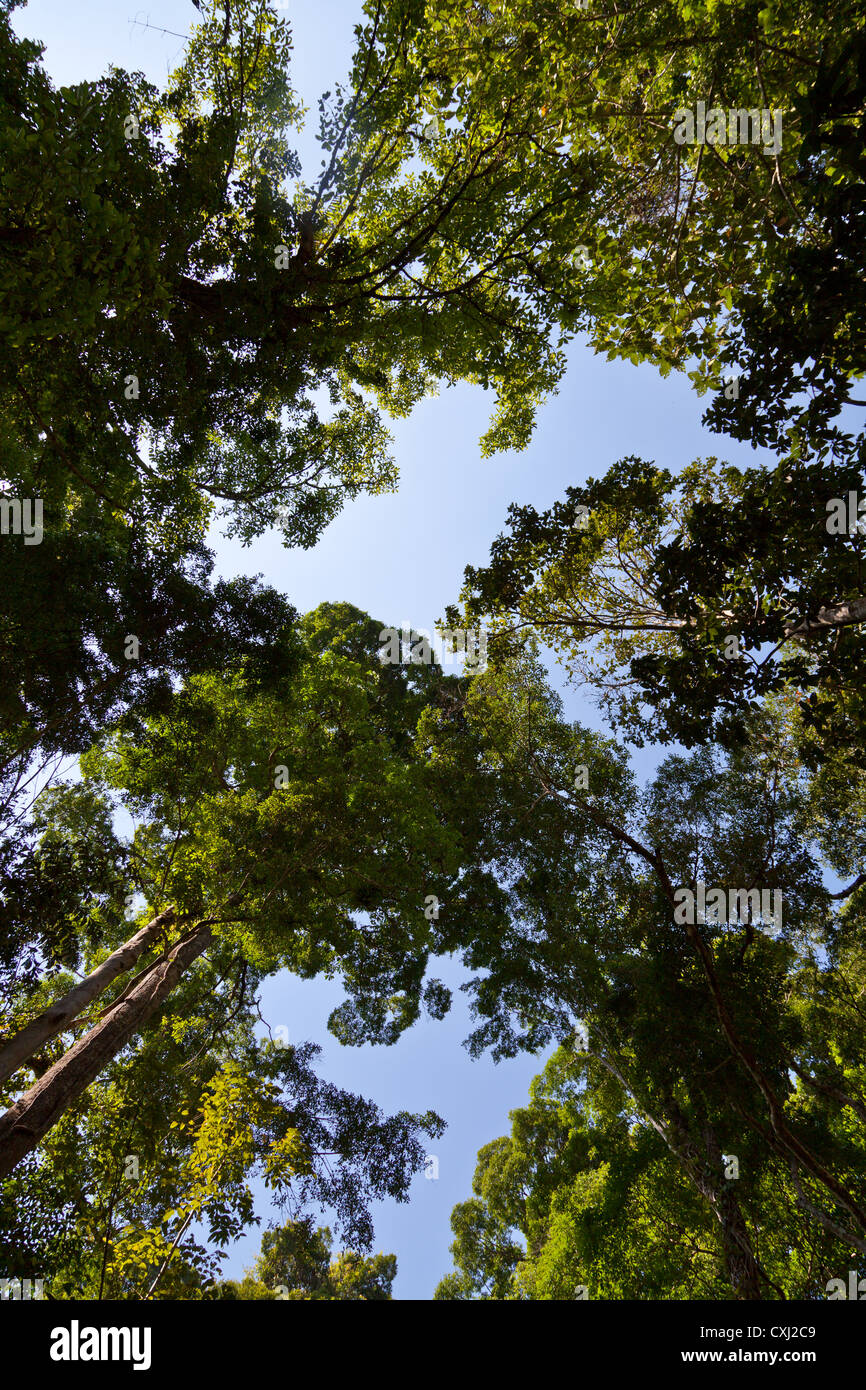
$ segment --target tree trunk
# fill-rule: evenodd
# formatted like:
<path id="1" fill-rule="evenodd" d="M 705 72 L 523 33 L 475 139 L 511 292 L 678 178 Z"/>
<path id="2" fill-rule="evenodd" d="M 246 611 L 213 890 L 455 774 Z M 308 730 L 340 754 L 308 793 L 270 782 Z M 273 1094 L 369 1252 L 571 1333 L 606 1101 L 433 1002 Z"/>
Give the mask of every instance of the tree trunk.
<path id="1" fill-rule="evenodd" d="M 147 972 L 136 986 L 110 1009 L 106 1017 L 89 1031 L 0 1118 L 0 1179 L 9 1174 L 21 1159 L 33 1150 L 48 1131 L 138 1030 L 160 1007 L 191 963 L 204 952 L 213 939 L 210 926 L 201 922 L 171 949 L 167 957 Z"/>
<path id="2" fill-rule="evenodd" d="M 667 1117 L 681 1154 L 687 1161 L 692 1178 L 701 1194 L 708 1202 L 721 1228 L 722 1247 L 729 1280 L 738 1298 L 750 1301 L 761 1300 L 764 1281 L 752 1248 L 751 1238 L 731 1181 L 722 1177 L 722 1154 L 710 1123 L 704 1123 L 703 1132 L 707 1158 L 703 1156 L 691 1136 L 686 1119 L 675 1102 L 670 1101 L 666 1107 Z"/>
<path id="3" fill-rule="evenodd" d="M 796 636 L 808 636 L 810 633 L 850 625 L 858 625 L 866 621 L 866 598 L 855 598 L 821 608 L 814 618 L 806 618 L 798 624 L 787 624 L 784 630 L 786 639 Z"/>
<path id="4" fill-rule="evenodd" d="M 761 1272 L 753 1252 L 749 1231 L 730 1179 L 724 1179 L 715 1189 L 715 1194 L 706 1193 L 714 1208 L 721 1226 L 722 1242 L 729 1276 L 732 1286 L 740 1298 L 747 1300 L 759 1300 L 763 1298 Z M 711 1126 L 705 1123 L 704 1136 L 711 1172 L 721 1172 L 723 1160 L 719 1144 Z"/>
<path id="5" fill-rule="evenodd" d="M 0 1048 L 0 1085 L 4 1082 L 31 1058 L 43 1044 L 67 1028 L 93 1000 L 99 997 L 114 979 L 131 968 L 162 930 L 174 921 L 174 909 L 168 909 L 156 917 L 109 957 L 88 976 L 17 1033 Z"/>
<path id="6" fill-rule="evenodd" d="M 602 1049 L 595 1054 L 604 1067 L 612 1074 L 665 1142 L 701 1195 L 709 1204 L 721 1227 L 722 1245 L 729 1279 L 737 1295 L 746 1300 L 760 1300 L 762 1296 L 762 1274 L 752 1249 L 751 1238 L 734 1190 L 720 1176 L 722 1169 L 722 1155 L 715 1135 L 709 1123 L 704 1124 L 704 1139 L 709 1161 L 709 1168 L 691 1135 L 686 1118 L 671 1095 L 666 1095 L 660 1116 L 655 1116 L 644 1101 Z"/>

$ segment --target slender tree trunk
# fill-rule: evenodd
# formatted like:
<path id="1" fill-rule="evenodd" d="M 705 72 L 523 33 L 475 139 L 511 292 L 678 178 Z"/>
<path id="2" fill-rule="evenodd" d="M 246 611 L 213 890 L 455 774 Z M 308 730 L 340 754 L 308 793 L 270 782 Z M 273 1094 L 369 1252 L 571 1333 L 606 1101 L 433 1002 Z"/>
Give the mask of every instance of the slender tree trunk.
<path id="1" fill-rule="evenodd" d="M 109 1011 L 106 1017 L 91 1029 L 0 1118 L 0 1178 L 9 1174 L 21 1159 L 33 1150 L 48 1131 L 147 1020 L 158 1010 L 192 962 L 203 953 L 213 939 L 208 923 L 199 923 Z"/>
<path id="2" fill-rule="evenodd" d="M 753 1252 L 750 1234 L 731 1180 L 724 1179 L 715 1186 L 715 1194 L 707 1194 L 715 1209 L 721 1226 L 723 1249 L 732 1286 L 740 1298 L 747 1300 L 760 1300 L 763 1296 L 761 1271 Z M 711 1172 L 722 1173 L 723 1159 L 718 1141 L 712 1128 L 707 1122 L 704 1126 L 704 1136 Z"/>
<path id="3" fill-rule="evenodd" d="M 156 917 L 109 957 L 88 976 L 0 1047 L 0 1085 L 4 1082 L 31 1058 L 43 1044 L 67 1028 L 93 1000 L 98 998 L 119 975 L 130 969 L 160 933 L 174 921 L 174 909 L 168 909 Z"/>
<path id="4" fill-rule="evenodd" d="M 763 1296 L 764 1281 L 752 1248 L 751 1237 L 734 1189 L 722 1174 L 722 1156 L 716 1137 L 709 1123 L 704 1124 L 703 1130 L 707 1159 L 701 1153 L 699 1147 L 690 1134 L 686 1120 L 676 1103 L 669 1102 L 666 1108 L 668 1121 L 681 1154 L 688 1162 L 692 1178 L 701 1194 L 709 1204 L 721 1228 L 722 1247 L 729 1280 L 738 1298 L 749 1301 L 760 1301 Z"/>
<path id="5" fill-rule="evenodd" d="M 752 1249 L 751 1238 L 735 1193 L 722 1177 L 722 1155 L 714 1133 L 708 1123 L 704 1127 L 704 1138 L 709 1161 L 709 1168 L 690 1132 L 686 1117 L 670 1095 L 666 1096 L 660 1116 L 655 1115 L 604 1049 L 596 1053 L 597 1060 L 612 1074 L 650 1122 L 702 1196 L 709 1204 L 721 1227 L 722 1244 L 728 1275 L 732 1286 L 740 1297 L 747 1300 L 760 1300 L 762 1296 L 762 1273 Z"/>

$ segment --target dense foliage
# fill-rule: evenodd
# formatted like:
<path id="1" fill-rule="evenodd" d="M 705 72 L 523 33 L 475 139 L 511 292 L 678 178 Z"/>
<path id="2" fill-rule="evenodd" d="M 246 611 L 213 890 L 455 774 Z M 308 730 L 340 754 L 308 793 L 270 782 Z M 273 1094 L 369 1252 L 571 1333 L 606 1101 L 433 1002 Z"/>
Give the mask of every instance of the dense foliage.
<path id="1" fill-rule="evenodd" d="M 294 148 L 302 120 L 289 23 L 268 0 L 203 0 L 180 65 L 162 89 L 114 67 L 101 80 L 58 89 L 13 23 L 19 0 L 0 0 L 0 583 L 0 1178 L 0 1259 L 5 1277 L 47 1275 L 54 1299 L 390 1300 L 396 1258 L 372 1254 L 374 1200 L 403 1200 L 444 1120 L 434 1113 L 389 1115 L 317 1075 L 317 1045 L 262 1036 L 258 988 L 278 972 L 340 979 L 346 994 L 329 1025 L 343 1044 L 393 1044 L 424 1012 L 441 1019 L 451 1004 L 435 960 L 456 955 L 469 971 L 474 1054 L 554 1051 L 508 1135 L 481 1149 L 473 1197 L 453 1213 L 455 1265 L 437 1299 L 815 1299 L 866 1250 L 863 885 L 866 881 L 863 434 L 866 13 L 862 0 L 623 0 L 366 0 L 349 79 L 319 101 L 320 171 L 309 176 Z M 448 623 L 490 627 L 489 666 L 447 677 L 436 664 L 383 662 L 380 623 L 345 601 L 303 615 L 258 577 L 219 578 L 209 546 L 215 525 L 247 544 L 274 527 L 288 546 L 311 547 L 347 500 L 397 485 L 387 421 L 458 380 L 496 392 L 482 454 L 523 447 L 579 333 L 599 352 L 690 376 L 714 432 L 770 450 L 769 464 L 741 470 L 713 459 L 611 460 L 547 509 L 515 505 L 485 567 L 471 567 Z M 569 723 L 539 661 L 539 638 L 601 703 L 607 733 Z M 221 1279 L 226 1247 L 257 1221 L 253 1183 L 263 1181 L 286 1220 L 264 1232 L 257 1264 L 242 1280 Z M 619 739 L 679 746 L 639 788 Z M 306 1208 L 328 1209 L 343 1251 Z"/>

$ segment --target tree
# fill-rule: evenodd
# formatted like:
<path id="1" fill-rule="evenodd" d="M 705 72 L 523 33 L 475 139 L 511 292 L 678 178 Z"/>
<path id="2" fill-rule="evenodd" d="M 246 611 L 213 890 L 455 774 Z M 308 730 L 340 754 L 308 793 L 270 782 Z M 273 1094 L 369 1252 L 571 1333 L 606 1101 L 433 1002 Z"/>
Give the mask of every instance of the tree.
<path id="1" fill-rule="evenodd" d="M 808 697 L 807 728 L 813 760 L 840 738 L 858 759 L 862 745 L 860 630 L 864 619 L 859 532 L 849 533 L 848 495 L 863 496 L 863 435 L 837 419 L 866 363 L 857 304 L 862 285 L 864 43 L 861 4 L 845 5 L 831 18 L 807 3 L 783 14 L 751 4 L 579 7 L 511 0 L 503 6 L 472 6 L 439 0 L 413 52 L 462 123 L 532 122 L 532 137 L 504 153 L 505 167 L 557 193 L 570 245 L 540 235 L 532 264 L 540 294 L 558 295 L 563 327 L 584 330 L 597 351 L 689 371 L 699 390 L 716 392 L 707 424 L 780 453 L 777 469 L 738 473 L 710 462 L 688 469 L 677 484 L 665 469 L 627 459 L 541 515 L 532 506 L 511 509 L 511 531 L 496 542 L 487 570 L 467 570 L 467 594 L 474 617 L 517 627 L 530 623 L 597 687 L 630 736 L 694 742 L 736 739 L 760 696 L 786 684 Z M 831 534 L 827 515 L 833 499 L 845 500 L 845 523 Z M 698 101 L 715 116 L 697 133 Z"/>
<path id="2" fill-rule="evenodd" d="M 440 156 L 421 134 L 423 83 L 386 45 L 402 46 L 423 15 L 417 5 L 390 16 L 379 10 L 361 31 L 351 90 L 322 98 L 320 132 L 326 166 L 315 181 L 288 185 L 303 172 L 287 141 L 302 115 L 287 74 L 291 38 L 284 22 L 261 0 L 209 5 L 193 31 L 184 61 L 162 94 L 137 77 L 113 69 L 104 80 L 55 91 L 39 64 L 39 46 L 16 38 L 9 23 L 15 0 L 4 0 L 0 12 L 0 126 L 9 169 L 0 216 L 1 337 L 0 416 L 9 493 L 43 507 L 41 543 L 4 535 L 0 555 L 7 595 L 0 650 L 7 756 L 80 750 L 92 728 L 82 726 L 82 708 L 106 718 L 117 702 L 136 705 L 141 685 L 166 680 L 211 621 L 214 602 L 201 587 L 207 572 L 206 527 L 220 516 L 243 542 L 277 525 L 287 544 L 312 545 L 347 497 L 392 486 L 396 477 L 376 399 L 392 413 L 403 414 L 441 379 L 493 382 L 502 398 L 488 447 L 516 444 L 528 438 L 534 402 L 554 383 L 559 361 L 546 340 L 552 320 L 518 293 L 511 264 L 485 277 L 473 269 L 500 217 L 521 218 L 498 174 L 498 141 L 483 133 L 467 136 L 456 161 Z M 67 584 L 71 600 L 58 620 L 48 596 Z M 141 650 L 139 671 L 125 653 L 130 634 Z M 315 397 L 326 389 L 332 408 L 324 414 Z"/>
<path id="3" fill-rule="evenodd" d="M 531 259 L 504 238 L 507 253 L 531 270 L 540 299 L 554 304 L 565 335 L 583 329 L 598 352 L 689 372 L 699 390 L 716 392 L 706 423 L 779 453 L 776 469 L 737 472 L 710 461 L 687 470 L 676 484 L 669 472 L 630 458 L 540 515 L 532 506 L 512 509 L 510 531 L 496 542 L 487 570 L 467 570 L 467 594 L 473 616 L 519 627 L 528 622 L 556 644 L 570 665 L 598 686 L 628 735 L 686 742 L 741 737 L 749 712 L 763 695 L 786 685 L 803 693 L 812 761 L 841 738 L 858 759 L 862 745 L 860 634 L 864 616 L 857 506 L 864 489 L 863 434 L 838 417 L 866 365 L 861 329 L 864 75 L 863 4 L 846 4 L 831 17 L 808 2 L 782 13 L 748 3 L 570 6 L 514 0 L 495 6 L 436 0 L 427 26 L 412 37 L 412 63 L 427 74 L 437 104 L 459 128 L 502 129 L 502 169 L 522 188 L 530 179 L 547 202 Z M 832 530 L 828 511 L 845 503 L 845 522 Z"/>
<path id="4" fill-rule="evenodd" d="M 427 12 L 418 0 L 369 4 L 349 88 L 321 100 L 322 174 L 290 191 L 285 182 L 303 173 L 286 140 L 302 116 L 288 80 L 289 31 L 262 0 L 208 6 L 164 94 L 124 72 L 57 93 L 38 65 L 38 46 L 14 38 L 4 0 L 0 37 L 6 70 L 0 113 L 10 164 L 0 231 L 6 358 L 0 401 L 10 486 L 45 503 L 45 569 L 40 547 L 2 549 L 12 568 L 3 665 L 10 675 L 7 718 L 27 721 L 26 749 L 53 733 L 108 683 L 115 698 L 135 699 L 132 671 L 119 655 L 128 632 L 138 636 L 157 671 L 163 630 L 207 622 L 186 588 L 185 565 L 217 508 L 244 541 L 277 523 L 288 543 L 310 545 L 347 495 L 388 486 L 394 477 L 378 407 L 399 415 L 443 379 L 495 385 L 500 401 L 484 450 L 526 443 L 537 402 L 559 379 L 567 335 L 584 328 L 599 349 L 682 369 L 694 357 L 698 386 L 712 384 L 743 355 L 749 370 L 735 401 L 722 391 L 710 417 L 745 439 L 835 452 L 850 467 L 855 445 L 832 421 L 862 365 L 862 171 L 856 136 L 862 116 L 861 5 L 826 11 L 807 3 L 786 17 L 752 6 L 673 5 L 590 11 L 520 0 L 492 9 L 440 0 Z M 784 140 L 769 157 L 759 144 L 677 144 L 675 111 L 706 96 L 747 123 L 756 108 L 783 113 Z M 77 600 L 60 626 L 46 624 L 45 585 L 73 571 Z M 312 399 L 325 386 L 335 406 L 325 421 Z M 154 594 L 162 617 L 154 632 L 145 619 Z M 804 415 L 797 398 L 805 386 L 812 396 Z"/>
<path id="5" fill-rule="evenodd" d="M 532 1085 L 529 1104 L 511 1112 L 511 1133 L 481 1148 L 473 1184 L 476 1197 L 455 1207 L 452 1217 L 454 1272 L 441 1279 L 434 1296 L 437 1300 L 472 1299 L 539 1300 L 729 1300 L 737 1296 L 731 1287 L 719 1227 L 710 1206 L 671 1160 L 663 1140 L 612 1086 L 588 1075 L 581 1058 L 566 1046 L 558 1050 Z M 821 1297 L 836 1253 L 825 1247 L 818 1256 L 804 1230 L 785 1225 L 785 1210 L 773 1181 L 757 1179 L 743 1167 L 739 1182 L 724 1180 L 724 1164 L 719 1164 L 719 1187 L 743 1188 L 751 1223 L 760 1215 L 763 1264 L 768 1265 L 767 1251 L 778 1250 L 779 1273 L 788 1297 Z M 775 1258 L 768 1267 L 777 1275 Z"/>
<path id="6" fill-rule="evenodd" d="M 459 1271 L 446 1277 L 440 1282 L 434 1294 L 435 1300 L 470 1301 L 473 1297 L 486 1300 L 507 1298 L 512 1287 L 514 1271 L 523 1258 L 525 1249 L 513 1237 L 511 1227 L 501 1219 L 500 1214 L 492 1212 L 483 1201 L 475 1199 L 458 1205 L 452 1214 L 451 1225 L 456 1240 L 450 1249 Z M 473 1185 L 477 1191 L 478 1171 Z M 498 1148 L 499 1144 L 495 1142 L 488 1148 Z"/>
<path id="7" fill-rule="evenodd" d="M 508 925 L 495 936 L 476 933 L 465 954 L 479 1023 L 468 1043 L 474 1054 L 490 1046 L 497 1057 L 560 1042 L 586 1095 L 586 1113 L 607 1137 L 598 1163 L 610 1162 L 615 1205 L 623 1199 L 618 1173 L 638 1160 L 661 1164 L 660 1181 L 676 1183 L 712 1230 L 712 1281 L 722 1279 L 738 1299 L 800 1295 L 822 1271 L 866 1249 L 863 1156 L 856 1129 L 864 1109 L 859 1015 L 852 1001 L 863 966 L 861 784 L 844 826 L 830 830 L 844 762 L 822 779 L 809 776 L 797 757 L 797 706 L 769 709 L 753 720 L 749 742 L 723 759 L 715 749 L 667 759 L 639 799 L 615 745 L 561 720 L 561 709 L 528 654 L 476 676 L 463 708 L 468 724 L 506 766 L 502 819 L 514 818 L 535 849 L 516 866 L 505 853 L 495 866 L 508 899 Z M 531 1229 L 488 1203 L 489 1216 L 470 1205 L 454 1225 L 463 1271 L 448 1296 L 501 1288 L 514 1264 L 512 1227 L 522 1230 L 535 1259 Z M 841 873 L 856 863 L 854 882 L 835 894 L 822 884 L 824 861 Z M 579 1183 L 581 1211 L 604 1176 L 593 1159 Z M 767 1231 L 763 1196 L 771 1187 L 779 1215 Z M 682 1265 L 672 1286 L 655 1269 L 645 1287 L 682 1288 Z M 737 1156 L 741 1175 L 725 1174 L 724 1154 Z M 791 1250 L 812 1252 L 806 1265 L 791 1266 Z M 637 1156 L 623 1157 L 624 1135 Z"/>
<path id="8" fill-rule="evenodd" d="M 678 0 L 671 4 L 562 4 L 552 0 L 509 0 L 497 5 L 434 0 L 425 26 L 412 33 L 411 62 L 427 76 L 431 102 L 460 128 L 503 131 L 501 177 L 512 177 L 521 191 L 531 180 L 545 208 L 531 256 L 503 230 L 500 254 L 525 266 L 540 301 L 559 299 L 559 320 L 568 331 L 585 330 L 597 351 L 689 372 L 699 389 L 718 393 L 708 417 L 714 427 L 787 452 L 791 429 L 817 446 L 841 438 L 833 420 L 865 367 L 862 331 L 864 171 L 862 148 L 866 63 L 861 0 L 828 10 L 808 0 L 782 9 L 741 0 L 723 7 L 706 0 Z M 725 377 L 739 373 L 739 392 L 725 391 Z"/>
<path id="9" fill-rule="evenodd" d="M 79 679 L 86 691 L 52 728 L 42 727 L 41 745 L 56 756 L 33 759 L 33 741 L 39 741 L 38 720 L 22 722 L 7 740 L 2 811 L 6 832 L 0 843 L 0 982 L 10 977 L 17 989 L 33 987 L 42 970 L 75 965 L 83 936 L 90 948 L 101 946 L 106 926 L 123 916 L 135 896 L 126 849 L 115 837 L 109 811 L 97 796 L 66 787 L 63 824 L 55 827 L 42 811 L 51 801 L 45 794 L 63 753 L 83 750 L 126 710 L 135 709 L 139 717 L 165 715 L 172 705 L 173 689 L 183 676 L 218 668 L 238 681 L 238 690 L 254 696 L 264 688 L 279 689 L 290 683 L 300 664 L 295 611 L 277 592 L 245 579 L 219 582 L 212 589 L 191 589 L 191 603 L 207 630 L 181 625 L 143 649 L 141 665 L 122 687 L 116 672 L 106 672 L 90 647 L 87 660 L 94 666 Z M 120 964 L 127 969 L 159 931 L 158 923 L 130 953 L 126 944 Z M 44 799 L 35 811 L 27 804 L 41 788 Z M 160 625 L 159 609 L 151 617 L 151 633 Z M 97 993 L 115 976 L 107 975 Z"/>
<path id="10" fill-rule="evenodd" d="M 113 1059 L 77 1104 L 71 1105 L 40 1147 L 2 1186 L 0 1255 L 10 1276 L 43 1277 L 50 1299 L 211 1299 L 228 1243 L 256 1223 L 251 1178 L 263 1180 L 279 1210 L 296 1213 L 312 1203 L 334 1209 L 342 1237 L 357 1253 L 354 1283 L 351 1257 L 335 1263 L 335 1274 L 345 1267 L 344 1296 L 372 1296 L 371 1280 L 388 1272 L 387 1257 L 364 1259 L 373 1237 L 370 1202 L 388 1197 L 405 1202 L 412 1177 L 424 1164 L 425 1148 L 420 1136 L 437 1137 L 444 1127 L 435 1114 L 383 1116 L 375 1105 L 318 1078 L 314 1067 L 319 1048 L 311 1044 L 276 1046 L 253 1037 L 253 1019 L 213 970 L 182 981 L 164 1010 L 158 1026 L 146 1030 L 137 1048 Z"/>
<path id="11" fill-rule="evenodd" d="M 307 1218 L 263 1232 L 260 1255 L 242 1281 L 227 1281 L 216 1286 L 215 1296 L 221 1298 L 255 1300 L 278 1297 L 283 1300 L 372 1301 L 392 1300 L 391 1290 L 397 1269 L 396 1257 L 392 1255 L 363 1256 L 353 1251 L 345 1251 L 332 1259 L 332 1237 L 329 1227 L 313 1228 L 311 1219 Z"/>
<path id="12" fill-rule="evenodd" d="M 440 1017 L 450 1004 L 448 990 L 424 976 L 428 958 L 479 925 L 492 930 L 502 921 L 503 897 L 488 866 L 496 824 L 496 770 L 439 763 L 424 715 L 434 711 L 440 724 L 455 720 L 454 694 L 468 678 L 447 677 L 434 665 L 391 666 L 379 660 L 379 626 L 350 605 L 324 605 L 299 624 L 287 674 L 272 668 L 256 696 L 242 676 L 219 672 L 192 677 L 175 695 L 165 713 L 145 718 L 130 714 L 81 760 L 83 783 L 48 790 L 42 804 L 47 843 L 98 838 L 121 810 L 134 826 L 125 842 L 113 831 L 101 845 L 100 872 L 112 874 L 111 890 L 68 942 L 68 958 L 90 977 L 80 985 L 55 972 L 37 984 L 13 985 L 0 1069 L 13 1077 L 38 1056 L 45 1062 L 22 1095 L 13 1079 L 8 1112 L 0 1119 L 0 1173 L 9 1174 L 123 1049 L 155 1023 L 184 980 L 213 968 L 229 985 L 234 1008 L 251 1009 L 257 981 L 284 967 L 304 977 L 341 972 L 350 998 L 333 1020 L 334 1031 L 345 1041 L 393 1042 L 424 1008 Z M 132 926 L 117 919 L 118 883 L 122 877 L 147 903 Z M 427 912 L 431 896 L 447 905 L 441 923 Z M 88 1029 L 70 1046 L 61 1041 L 84 1025 Z"/>
<path id="13" fill-rule="evenodd" d="M 290 34 L 263 0 L 209 5 L 164 93 L 123 72 L 58 93 L 9 24 L 14 2 L 0 4 L 0 128 L 9 160 L 0 215 L 0 416 L 11 495 L 2 497 L 8 605 L 0 631 L 0 741 L 7 837 L 0 844 L 6 934 L 0 960 L 10 1005 L 0 1048 L 8 1110 L 0 1120 L 0 1171 L 33 1194 L 19 1227 L 31 1247 L 52 1196 L 64 1212 L 55 1247 L 96 1289 L 201 1290 L 214 1271 L 187 1233 L 206 1214 L 218 1243 L 251 1219 L 246 1174 L 260 1163 L 279 1188 L 307 1170 L 312 1119 L 293 1126 L 279 1068 L 249 1041 L 257 982 L 276 969 L 342 974 L 350 997 L 331 1022 L 342 1041 L 393 1041 L 423 1007 L 441 1015 L 448 992 L 425 976 L 429 955 L 460 949 L 477 976 L 475 1047 L 532 1048 L 566 1038 L 577 1016 L 591 1031 L 583 1081 L 604 1119 L 605 1160 L 579 1149 L 567 1196 L 530 1219 L 484 1195 L 458 1222 L 459 1296 L 495 1291 L 562 1289 L 591 1256 L 592 1213 L 645 1202 L 680 1242 L 653 1287 L 677 1288 L 676 1263 L 694 1234 L 713 1280 L 743 1299 L 814 1286 L 814 1270 L 866 1243 L 862 1158 L 852 1118 L 862 1119 L 862 1027 L 852 1002 L 862 971 L 862 787 L 840 813 L 846 757 L 862 757 L 860 534 L 829 532 L 825 504 L 861 487 L 863 443 L 836 420 L 862 370 L 863 46 L 858 2 L 830 15 L 807 1 L 782 17 L 748 3 L 621 7 L 616 13 L 517 0 L 492 8 L 446 0 L 370 0 L 349 87 L 320 103 L 323 174 L 304 183 L 287 134 L 301 117 L 287 74 Z M 347 606 L 327 606 L 298 625 L 288 605 L 253 583 L 211 587 L 206 528 L 219 517 L 245 542 L 278 521 L 287 544 L 311 544 L 346 498 L 394 479 L 381 411 L 401 415 L 442 380 L 494 385 L 499 398 L 483 450 L 525 444 L 538 401 L 560 378 L 568 336 L 584 329 L 599 350 L 691 372 L 700 390 L 741 369 L 707 419 L 781 455 L 770 476 L 695 466 L 683 483 L 634 459 L 541 517 L 527 508 L 486 572 L 469 571 L 469 608 L 502 628 L 490 675 L 451 683 L 437 671 L 388 672 L 376 658 L 376 625 Z M 576 662 L 603 641 L 601 679 L 626 730 L 695 742 L 717 736 L 728 752 L 670 760 L 640 797 L 614 744 L 567 725 L 537 669 L 507 635 L 515 620 L 557 633 Z M 184 1133 L 165 1194 L 149 1175 L 140 1209 L 118 1195 L 113 1117 L 145 1090 L 163 1033 L 199 1035 L 202 1071 L 153 1088 Z M 777 940 L 756 929 L 752 905 L 736 922 L 676 916 L 680 898 L 714 875 L 738 894 L 761 882 L 784 896 L 786 927 Z M 20 837 L 28 789 L 90 743 L 79 783 L 48 785 Z M 381 1190 L 401 1192 L 421 1117 L 401 1117 L 401 1160 L 381 1169 Z M 680 142 L 696 103 L 719 104 L 725 140 Z M 737 1124 L 750 1177 L 741 1187 L 720 1174 L 722 1147 Z M 94 1135 L 104 1183 L 93 1211 L 78 1128 Z M 855 880 L 835 895 L 822 883 L 822 855 Z M 655 1178 L 659 1146 L 678 1183 L 667 1206 Z M 5 524 L 39 501 L 38 538 Z M 755 1210 L 773 1191 L 772 1231 L 759 1241 Z M 805 1240 L 813 1264 L 785 1273 L 785 1258 Z M 45 606 L 59 584 L 72 592 L 60 621 Z M 512 1157 L 499 1147 L 486 1166 L 504 1184 Z M 70 1255 L 69 1223 L 91 1230 L 88 1248 Z M 214 1030 L 200 1030 L 205 989 L 215 997 Z M 120 915 L 137 892 L 145 905 L 130 925 Z M 609 1181 L 608 1161 L 637 1178 Z"/>
<path id="14" fill-rule="evenodd" d="M 509 509 L 509 530 L 494 542 L 489 566 L 465 571 L 470 622 L 491 618 L 504 635 L 530 627 L 560 652 L 571 674 L 597 691 L 608 716 L 633 740 L 680 741 L 688 746 L 715 739 L 727 744 L 743 739 L 749 716 L 764 696 L 787 689 L 801 701 L 812 761 L 841 743 L 854 761 L 862 758 L 863 625 L 866 619 L 861 570 L 864 536 L 847 525 L 848 494 L 863 487 L 863 470 L 789 460 L 778 471 L 738 470 L 711 460 L 695 462 L 678 476 L 635 457 L 620 460 L 602 479 L 568 489 L 565 499 L 541 513 L 530 505 Z M 831 530 L 835 497 L 845 509 L 846 527 Z"/>

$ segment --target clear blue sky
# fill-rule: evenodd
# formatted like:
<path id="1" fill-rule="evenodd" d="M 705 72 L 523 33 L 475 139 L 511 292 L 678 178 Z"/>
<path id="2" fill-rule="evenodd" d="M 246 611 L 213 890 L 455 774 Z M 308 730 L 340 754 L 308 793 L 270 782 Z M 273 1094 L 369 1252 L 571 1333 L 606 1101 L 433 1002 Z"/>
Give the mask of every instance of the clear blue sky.
<path id="1" fill-rule="evenodd" d="M 699 421 L 705 405 L 682 378 L 662 379 L 652 368 L 607 362 L 575 343 L 560 392 L 543 407 L 534 439 L 526 452 L 482 460 L 477 442 L 487 422 L 492 397 L 481 390 L 462 386 L 419 405 L 411 419 L 394 425 L 395 451 L 402 479 L 397 494 L 350 503 L 313 551 L 286 551 L 275 536 L 266 536 L 248 549 L 216 539 L 219 568 L 224 575 L 260 572 L 303 612 L 326 600 L 345 600 L 396 626 L 408 617 L 415 627 L 431 628 L 460 590 L 464 565 L 484 563 L 511 501 L 547 506 L 568 486 L 602 474 L 624 454 L 638 454 L 677 471 L 698 456 L 716 455 L 740 466 L 753 466 L 763 455 L 703 430 Z M 327 1016 L 343 994 L 325 981 L 302 982 L 282 975 L 265 984 L 262 1011 L 273 1029 L 284 1024 L 292 1041 L 314 1040 L 324 1045 L 319 1067 L 324 1078 L 376 1100 L 386 1111 L 436 1109 L 448 1123 L 446 1135 L 431 1148 L 439 1160 L 439 1181 L 416 1178 L 409 1205 L 382 1204 L 376 1211 L 376 1248 L 398 1254 L 397 1298 L 430 1299 L 437 1280 L 449 1269 L 450 1211 L 469 1194 L 478 1147 L 508 1131 L 508 1110 L 525 1103 L 530 1080 L 543 1066 L 543 1056 L 500 1063 L 471 1061 L 461 1045 L 471 1026 L 462 995 L 445 1022 L 418 1024 L 394 1048 L 342 1048 L 326 1031 Z M 45 44 L 44 65 L 58 86 L 99 77 L 110 63 L 162 83 L 183 52 L 183 39 L 132 25 L 134 18 L 185 35 L 197 14 L 190 0 L 155 0 L 142 10 L 123 0 L 34 0 L 13 16 L 14 29 Z M 316 98 L 347 74 L 360 5 L 350 0 L 291 0 L 284 8 L 294 31 L 293 83 L 315 116 Z M 597 714 L 552 671 L 554 682 L 564 695 L 568 717 L 600 727 Z M 252 1260 L 261 1235 L 255 1230 L 233 1247 L 224 1272 L 233 1276 Z M 308 173 L 317 169 L 320 158 L 310 137 L 300 145 Z M 646 749 L 634 761 L 642 775 L 658 764 L 659 750 Z M 452 986 L 463 977 L 447 962 L 435 971 Z M 263 1195 L 257 1214 L 268 1220 L 268 1202 Z"/>

